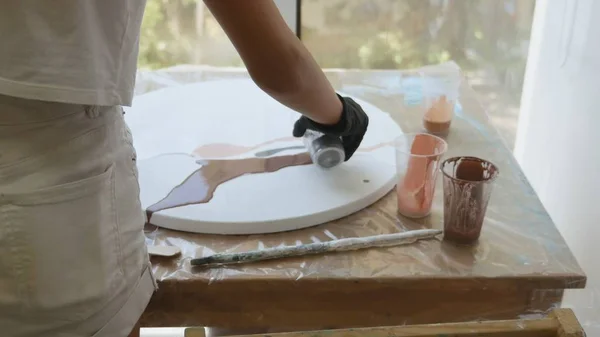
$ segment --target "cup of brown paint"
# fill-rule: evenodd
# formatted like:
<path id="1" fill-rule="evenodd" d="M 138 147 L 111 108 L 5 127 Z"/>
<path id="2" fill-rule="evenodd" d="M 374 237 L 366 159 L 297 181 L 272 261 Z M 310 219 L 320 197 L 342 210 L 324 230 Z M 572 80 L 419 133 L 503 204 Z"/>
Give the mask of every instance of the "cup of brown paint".
<path id="1" fill-rule="evenodd" d="M 492 162 L 474 157 L 454 157 L 446 160 L 441 164 L 441 170 L 443 174 L 444 206 L 444 239 L 459 244 L 471 244 L 477 241 L 480 235 L 487 207 L 495 180 L 500 172 Z"/>

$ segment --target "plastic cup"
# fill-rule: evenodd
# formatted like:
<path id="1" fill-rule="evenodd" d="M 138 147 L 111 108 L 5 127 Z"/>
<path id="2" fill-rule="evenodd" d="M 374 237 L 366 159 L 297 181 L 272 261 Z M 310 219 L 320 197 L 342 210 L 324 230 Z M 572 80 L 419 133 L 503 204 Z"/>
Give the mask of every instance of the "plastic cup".
<path id="1" fill-rule="evenodd" d="M 441 136 L 446 136 L 449 132 L 454 115 L 455 108 L 459 95 L 459 90 L 461 79 L 459 71 L 455 70 L 439 74 L 432 74 L 424 79 L 424 105 L 423 126 L 427 132 L 433 134 Z"/>
<path id="2" fill-rule="evenodd" d="M 404 105 L 408 107 L 416 107 L 414 106 L 422 107 L 424 106 L 425 88 L 425 75 L 421 72 L 413 72 L 404 76 L 401 81 L 402 85 L 402 89 L 404 100 Z"/>
<path id="3" fill-rule="evenodd" d="M 442 163 L 441 168 L 443 175 L 444 205 L 444 239 L 453 242 L 461 244 L 471 244 L 478 240 L 480 236 L 485 215 L 495 180 L 499 173 L 497 167 L 491 162 L 474 157 L 454 157 L 446 160 Z"/>
<path id="4" fill-rule="evenodd" d="M 398 180 L 396 190 L 397 188 L 398 211 L 401 215 L 412 218 L 419 218 L 424 217 L 430 214 L 435 190 L 437 174 L 439 167 L 441 158 L 447 150 L 447 143 L 441 138 L 428 134 L 421 133 L 419 134 L 408 134 L 398 137 L 395 142 L 397 176 Z"/>

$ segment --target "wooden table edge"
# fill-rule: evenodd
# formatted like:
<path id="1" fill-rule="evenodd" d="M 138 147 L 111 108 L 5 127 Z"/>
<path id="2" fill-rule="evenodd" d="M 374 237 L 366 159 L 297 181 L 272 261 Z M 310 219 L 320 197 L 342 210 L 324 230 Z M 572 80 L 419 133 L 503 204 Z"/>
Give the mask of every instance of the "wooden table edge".
<path id="1" fill-rule="evenodd" d="M 283 288 L 287 287 L 291 288 L 317 285 L 321 290 L 354 287 L 366 288 L 379 287 L 401 288 L 405 290 L 468 290 L 472 289 L 493 290 L 519 290 L 523 291 L 530 290 L 557 289 L 580 289 L 585 288 L 588 277 L 584 274 L 554 274 L 552 275 L 510 276 L 484 277 L 435 277 L 427 276 L 405 277 L 400 278 L 394 277 L 373 278 L 313 277 L 308 277 L 297 279 L 287 279 L 271 277 L 247 278 L 203 279 L 169 279 L 159 280 L 159 284 L 168 286 L 170 285 L 184 288 L 188 286 L 194 287 L 198 286 L 213 287 L 233 287 L 242 286 L 246 289 L 255 288 L 264 288 L 268 285 L 272 287 Z"/>

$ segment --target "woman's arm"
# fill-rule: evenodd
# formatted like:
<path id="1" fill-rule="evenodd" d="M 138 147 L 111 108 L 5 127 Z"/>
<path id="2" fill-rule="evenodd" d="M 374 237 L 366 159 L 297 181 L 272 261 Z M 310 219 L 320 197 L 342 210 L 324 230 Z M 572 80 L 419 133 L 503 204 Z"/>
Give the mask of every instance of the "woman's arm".
<path id="1" fill-rule="evenodd" d="M 329 125 L 337 123 L 340 119 L 342 111 L 342 103 L 320 68 L 309 52 L 289 28 L 280 13 L 273 0 L 203 0 L 209 9 L 223 28 L 239 53 L 253 80 L 265 92 L 281 103 L 301 113 L 317 123 Z"/>

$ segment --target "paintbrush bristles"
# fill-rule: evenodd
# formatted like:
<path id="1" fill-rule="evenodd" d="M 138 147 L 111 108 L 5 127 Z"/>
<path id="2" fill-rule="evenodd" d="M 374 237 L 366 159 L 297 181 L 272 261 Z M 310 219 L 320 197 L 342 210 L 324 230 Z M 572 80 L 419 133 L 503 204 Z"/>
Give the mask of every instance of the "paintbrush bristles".
<path id="1" fill-rule="evenodd" d="M 326 242 L 284 247 L 270 248 L 261 250 L 238 253 L 217 254 L 206 257 L 191 260 L 191 265 L 208 267 L 218 265 L 246 263 L 267 260 L 335 252 L 347 251 L 378 247 L 388 247 L 412 243 L 419 240 L 433 238 L 443 232 L 441 230 L 425 229 L 406 232 L 365 237 L 340 239 Z"/>

